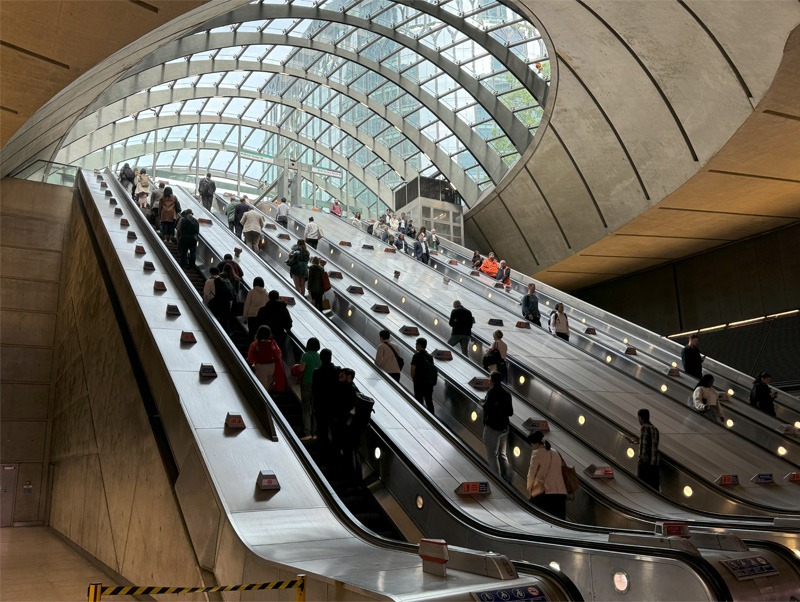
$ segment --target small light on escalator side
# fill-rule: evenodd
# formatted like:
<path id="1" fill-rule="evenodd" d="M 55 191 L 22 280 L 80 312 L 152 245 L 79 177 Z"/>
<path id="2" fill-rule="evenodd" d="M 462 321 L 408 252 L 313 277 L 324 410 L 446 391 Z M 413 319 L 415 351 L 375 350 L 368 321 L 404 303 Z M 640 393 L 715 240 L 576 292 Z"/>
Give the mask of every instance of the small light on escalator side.
<path id="1" fill-rule="evenodd" d="M 438 318 L 435 318 L 433 324 L 434 322 L 434 326 L 438 326 L 439 320 L 438 322 Z"/>
<path id="2" fill-rule="evenodd" d="M 607 363 L 611 363 L 612 359 L 612 357 L 611 355 L 607 355 L 606 358 Z"/>
<path id="3" fill-rule="evenodd" d="M 559 563 L 555 561 L 551 561 L 549 564 L 549 567 L 556 571 L 560 571 L 560 565 Z"/>
<path id="4" fill-rule="evenodd" d="M 463 282 L 463 278 L 460 277 L 459 280 L 460 284 L 461 283 Z"/>
<path id="5" fill-rule="evenodd" d="M 777 453 L 781 456 L 783 456 L 787 454 L 787 450 L 785 447 L 781 446 L 779 446 L 777 450 Z"/>
<path id="6" fill-rule="evenodd" d="M 404 304 L 405 304 L 406 300 L 406 298 L 404 297 L 401 298 L 401 303 Z"/>
<path id="7" fill-rule="evenodd" d="M 688 485 L 683 488 L 683 495 L 687 498 L 692 496 L 693 494 L 693 489 L 689 486 Z"/>
<path id="8" fill-rule="evenodd" d="M 581 321 L 584 325 L 586 323 L 586 319 L 584 318 L 582 318 Z"/>
<path id="9" fill-rule="evenodd" d="M 668 388 L 666 384 L 662 384 L 660 388 L 661 392 L 667 392 Z"/>
<path id="10" fill-rule="evenodd" d="M 549 306 L 550 305 L 550 301 L 548 299 L 545 303 L 546 306 Z"/>
<path id="11" fill-rule="evenodd" d="M 626 451 L 626 454 L 628 458 L 634 458 L 635 454 L 635 453 L 634 449 L 629 447 Z"/>
<path id="12" fill-rule="evenodd" d="M 478 418 L 478 415 L 476 411 L 472 411 L 470 415 L 470 418 L 472 422 L 476 422 Z"/>
<path id="13" fill-rule="evenodd" d="M 671 364 L 672 369 L 677 367 L 677 363 L 673 361 Z"/>
<path id="14" fill-rule="evenodd" d="M 585 417 L 582 415 L 581 414 L 578 418 L 578 421 L 579 425 L 584 425 L 586 421 Z"/>
<path id="15" fill-rule="evenodd" d="M 623 343 L 626 344 L 628 343 L 628 338 L 623 338 Z"/>
<path id="16" fill-rule="evenodd" d="M 349 309 L 347 314 L 349 318 L 350 317 L 352 316 L 352 309 Z"/>
<path id="17" fill-rule="evenodd" d="M 521 451 L 520 447 L 516 446 L 514 446 L 513 450 L 512 454 L 513 452 L 514 457 L 520 457 L 521 453 Z"/>
<path id="18" fill-rule="evenodd" d="M 487 299 L 491 299 L 492 297 L 492 293 L 488 293 L 487 297 L 489 298 Z"/>
<path id="19" fill-rule="evenodd" d="M 796 421 L 794 424 L 794 427 L 798 429 L 800 429 L 800 421 Z"/>
<path id="20" fill-rule="evenodd" d="M 521 385 L 525 383 L 526 381 L 525 376 L 523 375 L 521 375 L 518 380 L 519 384 Z"/>
<path id="21" fill-rule="evenodd" d="M 379 284 L 378 283 L 378 279 L 375 279 L 374 282 L 375 285 Z"/>
<path id="22" fill-rule="evenodd" d="M 473 344 L 472 349 L 473 352 L 477 352 L 478 348 L 477 344 Z"/>
<path id="23" fill-rule="evenodd" d="M 727 419 L 725 423 L 728 428 L 732 428 L 734 425 L 734 421 L 731 419 Z"/>
<path id="24" fill-rule="evenodd" d="M 624 570 L 620 569 L 616 569 L 613 574 L 613 585 L 616 591 L 622 594 L 626 593 L 629 589 L 630 585 L 629 578 L 627 574 Z"/>
<path id="25" fill-rule="evenodd" d="M 381 449 L 378 447 L 376 447 L 374 451 L 374 457 L 376 460 L 380 459 L 381 455 Z"/>
<path id="26" fill-rule="evenodd" d="M 352 270 L 354 267 L 354 263 L 351 263 L 351 266 L 350 266 Z"/>
<path id="27" fill-rule="evenodd" d="M 424 506 L 424 499 L 421 495 L 417 495 L 416 498 L 416 507 L 421 510 Z"/>
<path id="28" fill-rule="evenodd" d="M 282 253 L 281 254 L 279 251 L 278 258 L 282 258 Z"/>

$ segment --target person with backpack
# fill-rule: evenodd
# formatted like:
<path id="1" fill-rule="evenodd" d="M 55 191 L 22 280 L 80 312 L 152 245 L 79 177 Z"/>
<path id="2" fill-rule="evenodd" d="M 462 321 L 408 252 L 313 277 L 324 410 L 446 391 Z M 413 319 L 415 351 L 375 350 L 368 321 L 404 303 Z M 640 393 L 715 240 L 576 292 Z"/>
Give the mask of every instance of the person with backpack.
<path id="1" fill-rule="evenodd" d="M 502 385 L 503 377 L 498 371 L 493 371 L 490 376 L 492 386 L 487 392 L 483 402 L 483 439 L 486 449 L 487 461 L 491 470 L 513 486 L 513 473 L 508 462 L 507 451 L 507 445 L 510 426 L 510 418 L 513 414 L 512 398 L 509 392 L 504 389 Z"/>
<path id="2" fill-rule="evenodd" d="M 229 330 L 229 326 L 231 309 L 231 305 L 234 299 L 233 290 L 230 279 L 233 275 L 230 266 L 226 266 L 222 273 L 216 266 L 210 268 L 211 277 L 205 282 L 203 294 L 204 300 L 209 309 L 227 333 Z"/>
<path id="3" fill-rule="evenodd" d="M 146 169 L 142 168 L 136 178 L 135 196 L 136 195 L 139 206 L 143 210 L 147 208 L 147 201 L 150 194 L 150 177 L 147 173 Z"/>
<path id="4" fill-rule="evenodd" d="M 235 223 L 237 207 L 238 207 L 240 203 L 236 202 L 232 199 L 224 206 L 224 213 L 227 219 L 228 225 L 229 230 L 235 233 Z"/>
<path id="5" fill-rule="evenodd" d="M 198 188 L 202 203 L 205 208 L 210 211 L 212 208 L 212 202 L 216 189 L 216 185 L 211 178 L 210 172 L 206 174 L 205 178 L 201 179 Z"/>
<path id="6" fill-rule="evenodd" d="M 334 412 L 331 395 L 338 385 L 339 376 L 341 369 L 332 362 L 332 351 L 326 348 L 321 350 L 319 354 L 321 365 L 313 371 L 312 380 L 312 393 L 313 409 L 316 421 L 318 442 L 323 448 L 327 448 L 331 443 L 331 423 Z"/>
<path id="7" fill-rule="evenodd" d="M 564 312 L 564 307 L 563 303 L 557 303 L 554 310 L 551 312 L 549 322 L 550 326 L 550 330 L 553 335 L 563 339 L 569 342 L 569 323 L 567 315 Z"/>
<path id="8" fill-rule="evenodd" d="M 532 503 L 542 510 L 563 520 L 566 518 L 566 505 L 567 491 L 562 472 L 563 461 L 559 453 L 552 449 L 549 441 L 544 440 L 544 434 L 540 431 L 534 431 L 528 436 L 527 440 L 532 449 L 531 459 L 526 481 L 526 487 Z"/>
<path id="9" fill-rule="evenodd" d="M 777 396 L 777 392 L 772 390 L 770 386 L 772 379 L 771 375 L 766 372 L 761 372 L 754 382 L 753 386 L 750 393 L 750 404 L 767 414 L 774 417 L 776 416 L 774 401 Z"/>
<path id="10" fill-rule="evenodd" d="M 311 261 L 308 271 L 307 287 L 313 301 L 315 308 L 322 312 L 324 308 L 323 305 L 323 297 L 326 290 L 326 274 L 318 256 L 314 256 Z M 328 285 L 331 283 L 328 278 Z"/>
<path id="11" fill-rule="evenodd" d="M 412 358 L 410 369 L 415 399 L 425 406 L 433 415 L 434 409 L 432 400 L 433 390 L 438 379 L 438 370 L 435 365 L 433 357 L 426 351 L 428 341 L 424 338 L 418 338 L 416 341 L 416 351 Z"/>
<path id="12" fill-rule="evenodd" d="M 135 184 L 136 176 L 133 170 L 128 163 L 125 163 L 119 173 L 118 177 L 120 182 L 125 188 L 128 193 L 131 194 Z"/>
<path id="13" fill-rule="evenodd" d="M 266 304 L 258 310 L 256 318 L 258 324 L 265 324 L 269 326 L 272 331 L 273 336 L 282 350 L 286 350 L 286 342 L 288 334 L 292 328 L 293 322 L 286 302 L 280 300 L 280 293 L 276 290 L 271 290 L 268 294 L 268 300 Z"/>
<path id="14" fill-rule="evenodd" d="M 395 348 L 389 341 L 391 336 L 390 330 L 385 329 L 380 331 L 379 336 L 380 342 L 378 346 L 375 360 L 377 367 L 387 372 L 389 376 L 399 383 L 404 361 Z"/>
<path id="15" fill-rule="evenodd" d="M 195 267 L 196 251 L 199 233 L 199 222 L 193 215 L 192 209 L 187 209 L 183 212 L 183 216 L 179 222 L 176 230 L 178 234 L 179 262 L 181 266 L 192 268 Z"/>

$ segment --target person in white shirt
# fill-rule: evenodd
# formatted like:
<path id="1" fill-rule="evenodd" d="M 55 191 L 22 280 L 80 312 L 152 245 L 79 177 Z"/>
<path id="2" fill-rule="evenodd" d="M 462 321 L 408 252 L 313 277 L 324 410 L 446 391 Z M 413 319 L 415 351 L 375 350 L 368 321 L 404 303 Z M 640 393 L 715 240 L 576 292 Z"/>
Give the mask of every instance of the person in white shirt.
<path id="1" fill-rule="evenodd" d="M 401 369 L 399 359 L 399 355 L 395 347 L 389 342 L 391 335 L 390 331 L 384 329 L 379 332 L 380 343 L 378 346 L 375 361 L 377 366 L 381 369 L 385 370 L 395 381 L 400 382 Z"/>
<path id="2" fill-rule="evenodd" d="M 251 338 L 254 338 L 260 324 L 257 318 L 258 311 L 268 302 L 268 295 L 264 288 L 264 281 L 260 276 L 253 279 L 253 285 L 251 289 L 247 294 L 244 304 L 243 313 L 243 317 L 246 321 Z"/>
<path id="3" fill-rule="evenodd" d="M 721 410 L 719 403 L 719 396 L 717 392 L 713 387 L 714 379 L 713 375 L 705 373 L 698 383 L 692 394 L 692 399 L 695 409 L 706 414 L 709 419 L 716 422 L 724 422 L 725 418 Z"/>
<path id="4" fill-rule="evenodd" d="M 566 502 L 567 492 L 562 473 L 562 459 L 559 453 L 551 449 L 550 443 L 544 440 L 544 434 L 540 431 L 535 431 L 528 436 L 528 441 L 532 449 L 532 453 L 527 478 L 527 490 L 530 496 L 530 501 L 542 510 L 562 519 L 566 518 Z"/>
<path id="5" fill-rule="evenodd" d="M 289 205 L 286 198 L 283 196 L 277 204 L 277 213 L 276 222 L 284 228 L 288 228 Z"/>
<path id="6" fill-rule="evenodd" d="M 203 300 L 204 304 L 208 306 L 213 298 L 215 294 L 215 281 L 219 276 L 220 272 L 218 268 L 215 266 L 210 268 L 210 277 L 206 281 L 204 285 L 203 292 Z"/>
<path id="7" fill-rule="evenodd" d="M 567 315 L 564 312 L 564 307 L 563 303 L 557 303 L 555 308 L 550 317 L 550 329 L 552 334 L 561 338 L 569 342 L 569 324 Z"/>
<path id="8" fill-rule="evenodd" d="M 493 334 L 493 343 L 487 351 L 487 355 L 494 350 L 498 351 L 501 362 L 488 365 L 488 371 L 490 374 L 495 371 L 500 373 L 504 382 L 507 377 L 507 366 L 506 362 L 508 345 L 502 340 L 503 336 L 503 332 L 500 330 L 496 330 Z"/>
<path id="9" fill-rule="evenodd" d="M 258 243 L 261 236 L 261 232 L 264 226 L 265 220 L 261 212 L 254 209 L 245 213 L 241 218 L 240 222 L 242 226 L 245 244 L 255 252 L 258 252 Z"/>
<path id="10" fill-rule="evenodd" d="M 307 244 L 316 249 L 319 241 L 322 237 L 322 232 L 318 225 L 314 221 L 314 217 L 309 217 L 309 222 L 305 229 L 304 238 Z"/>

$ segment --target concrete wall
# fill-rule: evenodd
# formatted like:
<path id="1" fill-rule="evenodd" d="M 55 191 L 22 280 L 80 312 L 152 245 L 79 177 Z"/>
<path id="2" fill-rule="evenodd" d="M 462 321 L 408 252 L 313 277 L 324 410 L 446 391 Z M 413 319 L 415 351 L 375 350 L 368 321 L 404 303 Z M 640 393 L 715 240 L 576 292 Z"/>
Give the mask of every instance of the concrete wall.
<path id="1" fill-rule="evenodd" d="M 203 581 L 171 484 L 164 469 L 137 383 L 81 212 L 76 206 L 69 227 L 68 248 L 65 252 L 63 297 L 58 309 L 58 325 L 55 339 L 54 400 L 52 412 L 51 461 L 55 468 L 52 490 L 50 521 L 52 527 L 133 583 L 145 585 L 200 585 Z"/>
<path id="2" fill-rule="evenodd" d="M 800 225 L 796 225 L 630 276 L 579 290 L 574 293 L 578 297 L 650 329 L 665 335 L 753 318 L 800 308 L 800 256 L 797 252 L 797 241 L 800 236 Z"/>
<path id="3" fill-rule="evenodd" d="M 2 463 L 17 465 L 16 491 L 2 503 L 13 503 L 12 519 L 14 523 L 32 523 L 44 521 L 46 500 L 48 407 L 51 396 L 51 374 L 53 367 L 53 352 L 61 275 L 62 253 L 67 222 L 70 216 L 72 191 L 63 187 L 5 178 L 0 183 L 0 316 L 0 434 Z"/>

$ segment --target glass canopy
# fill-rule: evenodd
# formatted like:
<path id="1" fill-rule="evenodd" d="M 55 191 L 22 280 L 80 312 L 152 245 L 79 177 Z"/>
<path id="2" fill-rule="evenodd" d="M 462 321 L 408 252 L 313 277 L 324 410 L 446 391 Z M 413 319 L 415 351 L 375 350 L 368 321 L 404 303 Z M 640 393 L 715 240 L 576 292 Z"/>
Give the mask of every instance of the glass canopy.
<path id="1" fill-rule="evenodd" d="M 289 0 L 283 3 L 267 0 L 242 7 L 157 50 L 118 82 L 85 115 L 56 160 L 81 165 L 91 157 L 138 163 L 193 180 L 196 173 L 210 171 L 216 176 L 263 186 L 279 177 L 280 168 L 270 159 L 291 159 L 326 169 L 346 172 L 347 195 L 363 204 L 392 203 L 392 192 L 417 175 L 447 179 L 470 205 L 497 183 L 529 145 L 541 120 L 549 79 L 549 57 L 541 36 L 532 23 L 503 3 L 485 0 L 445 0 L 408 4 L 386 0 Z M 336 191 L 343 183 L 318 174 L 320 188 Z"/>

